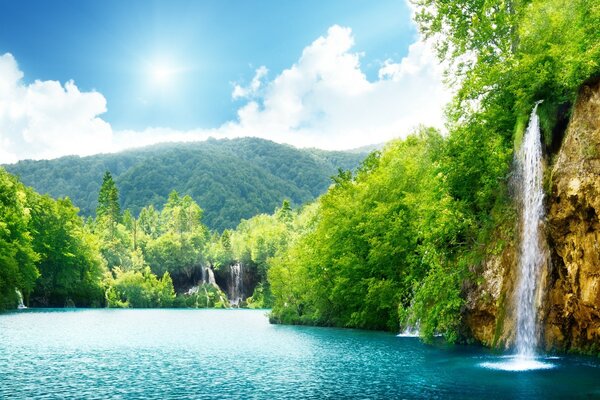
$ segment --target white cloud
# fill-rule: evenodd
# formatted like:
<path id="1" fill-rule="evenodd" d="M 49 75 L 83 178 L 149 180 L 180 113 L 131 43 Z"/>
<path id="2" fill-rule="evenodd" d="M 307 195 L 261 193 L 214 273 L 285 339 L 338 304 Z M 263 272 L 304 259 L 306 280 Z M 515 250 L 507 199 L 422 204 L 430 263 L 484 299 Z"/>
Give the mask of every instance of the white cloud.
<path id="1" fill-rule="evenodd" d="M 232 99 L 250 98 L 257 95 L 260 89 L 263 84 L 263 80 L 268 73 L 268 69 L 264 66 L 262 66 L 255 70 L 255 74 L 249 86 L 248 87 L 244 87 L 238 84 L 235 85 L 232 95 Z"/>
<path id="2" fill-rule="evenodd" d="M 370 81 L 360 67 L 361 54 L 352 51 L 354 40 L 351 29 L 335 25 L 304 49 L 298 61 L 271 80 L 266 79 L 269 71 L 266 66 L 258 67 L 249 86 L 235 85 L 231 97 L 244 102 L 237 111 L 237 119 L 215 128 L 184 131 L 151 127 L 141 131 L 126 130 L 113 132 L 109 124 L 98 117 L 106 111 L 106 99 L 98 92 L 81 92 L 72 81 L 63 85 L 54 81 L 37 81 L 28 85 L 22 82 L 23 75 L 10 53 L 0 57 L 0 163 L 23 158 L 49 158 L 67 154 L 87 154 L 119 150 L 166 141 L 186 141 L 203 140 L 210 136 L 218 138 L 228 137 L 255 136 L 304 147 L 308 146 L 332 149 L 346 149 L 405 136 L 420 124 L 443 128 L 443 107 L 452 96 L 442 83 L 442 71 L 429 44 L 418 41 L 410 45 L 407 56 L 396 62 L 387 59 L 381 67 L 376 80 Z"/>
<path id="3" fill-rule="evenodd" d="M 319 38 L 305 48 L 299 60 L 268 83 L 260 97 L 254 97 L 238 110 L 238 120 L 224 125 L 219 130 L 228 136 L 254 135 L 300 146 L 313 146 L 325 148 L 350 148 L 383 141 L 407 135 L 415 127 L 421 124 L 443 127 L 443 107 L 450 98 L 450 94 L 442 82 L 442 71 L 429 45 L 419 41 L 410 46 L 407 56 L 397 63 L 387 60 L 379 71 L 379 79 L 373 82 L 369 81 L 361 69 L 359 54 L 351 51 L 354 41 L 351 29 L 333 25 L 324 37 Z"/>
<path id="4" fill-rule="evenodd" d="M 112 131 L 110 125 L 97 116 L 106 111 L 106 100 L 102 94 L 95 92 L 81 92 L 71 80 L 63 86 L 57 81 L 37 81 L 26 85 L 22 80 L 23 74 L 19 69 L 13 56 L 8 53 L 0 56 L 0 162 L 11 162 L 24 158 L 51 158 L 66 154 L 90 154 L 110 149 Z"/>

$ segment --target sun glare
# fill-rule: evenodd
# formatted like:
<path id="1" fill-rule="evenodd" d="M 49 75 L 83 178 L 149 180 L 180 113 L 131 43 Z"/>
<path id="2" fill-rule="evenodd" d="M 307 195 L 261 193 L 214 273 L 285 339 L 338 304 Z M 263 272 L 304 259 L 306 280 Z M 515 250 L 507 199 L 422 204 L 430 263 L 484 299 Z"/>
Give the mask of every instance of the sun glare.
<path id="1" fill-rule="evenodd" d="M 150 65 L 148 73 L 149 77 L 153 84 L 160 86 L 167 86 L 172 83 L 177 73 L 177 69 L 172 66 L 168 64 L 162 63 L 156 63 L 151 65 Z"/>

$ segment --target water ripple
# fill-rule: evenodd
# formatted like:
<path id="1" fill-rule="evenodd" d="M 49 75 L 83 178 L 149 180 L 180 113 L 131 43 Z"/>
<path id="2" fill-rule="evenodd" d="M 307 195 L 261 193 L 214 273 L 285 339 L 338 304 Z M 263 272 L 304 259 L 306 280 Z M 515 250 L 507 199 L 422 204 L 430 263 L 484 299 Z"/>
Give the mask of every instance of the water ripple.
<path id="1" fill-rule="evenodd" d="M 565 357 L 544 361 L 557 365 L 555 369 L 534 371 L 516 375 L 480 367 L 481 362 L 510 361 L 492 356 L 481 349 L 469 347 L 427 346 L 417 340 L 398 338 L 391 334 L 340 329 L 278 326 L 269 325 L 263 310 L 84 310 L 72 312 L 50 311 L 0 315 L 0 399 L 275 399 L 298 398 L 312 399 L 375 398 L 523 398 L 579 397 L 600 392 L 597 374 L 599 364 L 597 359 Z"/>

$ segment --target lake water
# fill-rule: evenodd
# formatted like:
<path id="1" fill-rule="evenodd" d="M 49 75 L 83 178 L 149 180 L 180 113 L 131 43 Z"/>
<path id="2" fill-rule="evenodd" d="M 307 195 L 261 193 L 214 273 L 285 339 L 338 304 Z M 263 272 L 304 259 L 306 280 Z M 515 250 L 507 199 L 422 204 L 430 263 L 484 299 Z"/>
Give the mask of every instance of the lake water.
<path id="1" fill-rule="evenodd" d="M 596 358 L 574 357 L 546 358 L 543 362 L 552 364 L 553 368 L 519 372 L 490 369 L 485 366 L 506 360 L 478 347 L 466 346 L 424 345 L 415 338 L 403 338 L 387 333 L 325 328 L 278 326 L 269 324 L 264 311 L 253 310 L 32 310 L 0 314 L 0 399 L 83 399 L 190 399 L 213 398 L 239 399 L 256 398 L 486 398 L 600 398 L 600 360 Z"/>

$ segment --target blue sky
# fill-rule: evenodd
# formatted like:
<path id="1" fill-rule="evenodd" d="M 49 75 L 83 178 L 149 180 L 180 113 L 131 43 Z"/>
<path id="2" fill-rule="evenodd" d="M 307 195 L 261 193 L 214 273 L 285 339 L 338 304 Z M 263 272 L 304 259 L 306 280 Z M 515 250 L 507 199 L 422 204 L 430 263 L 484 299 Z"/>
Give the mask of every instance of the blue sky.
<path id="1" fill-rule="evenodd" d="M 98 150 L 107 151 L 165 140 L 195 140 L 208 136 L 225 137 L 255 135 L 293 144 L 337 148 L 345 147 L 341 131 L 348 128 L 336 125 L 335 119 L 360 107 L 357 102 L 329 110 L 324 99 L 342 104 L 348 95 L 345 88 L 356 87 L 350 96 L 371 96 L 371 103 L 380 101 L 372 92 L 380 90 L 387 97 L 391 89 L 377 84 L 384 80 L 392 81 L 396 75 L 381 73 L 383 66 L 398 67 L 409 54 L 409 45 L 419 43 L 419 35 L 410 18 L 410 10 L 404 0 L 284 1 L 4 1 L 0 2 L 0 56 L 4 55 L 5 66 L 20 77 L 11 96 L 4 95 L 4 105 L 11 103 L 22 115 L 3 121 L 0 112 L 0 162 L 24 158 L 47 158 L 69 153 L 90 154 L 94 148 L 85 148 L 86 133 L 82 132 L 80 150 L 73 146 L 61 147 L 58 142 L 77 138 L 77 131 L 60 138 L 59 129 L 48 129 L 47 135 L 55 134 L 55 139 L 30 133 L 48 123 L 90 131 L 102 126 L 101 132 L 90 143 L 99 143 Z M 37 103 L 22 93 L 38 90 L 46 95 L 49 91 L 34 85 L 35 81 L 45 83 L 58 82 L 64 94 L 54 87 L 50 91 L 63 100 L 44 102 L 65 105 L 57 114 L 68 116 L 76 88 L 81 116 L 77 121 L 50 121 L 46 116 L 48 105 L 34 109 Z M 327 54 L 345 59 L 349 80 L 328 85 L 321 84 L 322 76 L 335 76 Z M 284 93 L 278 79 L 295 66 L 306 76 L 301 85 L 294 83 L 295 94 Z M 320 46 L 319 37 L 326 41 L 313 58 L 302 56 L 311 45 Z M 293 115 L 278 104 L 293 96 L 290 106 L 304 109 Z M 367 144 L 369 135 L 348 141 L 347 145 Z M 49 141 L 46 146 L 26 146 L 33 138 Z M 366 115 L 357 125 L 369 126 Z M 422 56 L 417 53 L 415 61 L 425 63 Z M 389 139 L 389 133 L 371 139 Z M 75 88 L 70 93 L 67 87 L 69 80 Z M 82 119 L 95 127 L 89 129 Z"/>

